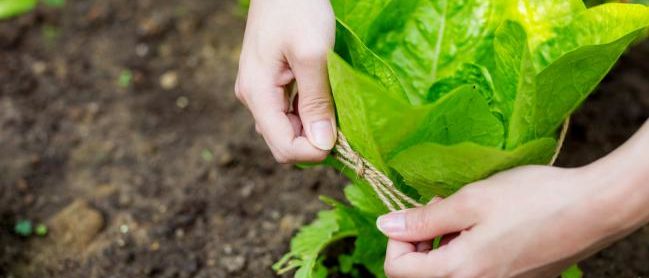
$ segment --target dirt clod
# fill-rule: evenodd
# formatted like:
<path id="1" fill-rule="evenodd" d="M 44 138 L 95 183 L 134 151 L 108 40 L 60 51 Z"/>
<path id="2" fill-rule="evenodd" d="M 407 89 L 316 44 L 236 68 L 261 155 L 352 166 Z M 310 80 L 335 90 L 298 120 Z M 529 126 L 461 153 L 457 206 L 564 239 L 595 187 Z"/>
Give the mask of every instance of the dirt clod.
<path id="1" fill-rule="evenodd" d="M 50 227 L 50 235 L 57 247 L 65 247 L 66 250 L 78 253 L 82 252 L 85 248 L 101 230 L 104 224 L 102 216 L 100 212 L 93 208 L 84 200 L 76 200 L 51 218 L 48 222 L 48 227 Z"/>

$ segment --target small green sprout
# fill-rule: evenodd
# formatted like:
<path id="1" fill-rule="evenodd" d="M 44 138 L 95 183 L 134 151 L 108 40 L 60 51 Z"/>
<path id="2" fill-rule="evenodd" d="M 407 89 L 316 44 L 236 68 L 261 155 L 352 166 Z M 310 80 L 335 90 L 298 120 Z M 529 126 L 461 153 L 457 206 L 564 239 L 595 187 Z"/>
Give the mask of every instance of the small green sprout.
<path id="1" fill-rule="evenodd" d="M 29 220 L 20 220 L 15 224 L 14 228 L 14 232 L 19 235 L 24 237 L 28 237 L 32 235 L 33 231 L 33 226 L 31 221 Z"/>
<path id="2" fill-rule="evenodd" d="M 133 78 L 133 72 L 127 69 L 125 69 L 120 72 L 117 83 L 118 83 L 118 86 L 122 88 L 127 88 L 131 86 Z"/>
<path id="3" fill-rule="evenodd" d="M 48 232 L 48 229 L 46 225 L 44 224 L 38 224 L 35 229 L 35 233 L 37 236 L 42 237 L 46 236 Z"/>
<path id="4" fill-rule="evenodd" d="M 214 155 L 212 151 L 206 148 L 201 151 L 201 155 L 202 159 L 206 162 L 210 162 L 213 161 L 214 157 Z"/>

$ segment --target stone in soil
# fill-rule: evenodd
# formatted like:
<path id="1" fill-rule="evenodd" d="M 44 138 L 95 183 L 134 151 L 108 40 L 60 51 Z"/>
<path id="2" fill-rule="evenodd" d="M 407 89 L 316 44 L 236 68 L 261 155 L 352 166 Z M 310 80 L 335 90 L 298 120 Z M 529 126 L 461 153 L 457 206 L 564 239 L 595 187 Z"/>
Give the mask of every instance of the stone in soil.
<path id="1" fill-rule="evenodd" d="M 227 256 L 222 258 L 221 260 L 221 264 L 224 268 L 225 267 L 229 274 L 230 273 L 234 273 L 240 271 L 245 267 L 246 261 L 245 257 L 240 255 L 238 256 Z"/>
<path id="2" fill-rule="evenodd" d="M 160 86 L 165 90 L 170 90 L 175 89 L 178 85 L 178 76 L 177 72 L 173 71 L 168 71 L 163 74 L 160 78 Z"/>

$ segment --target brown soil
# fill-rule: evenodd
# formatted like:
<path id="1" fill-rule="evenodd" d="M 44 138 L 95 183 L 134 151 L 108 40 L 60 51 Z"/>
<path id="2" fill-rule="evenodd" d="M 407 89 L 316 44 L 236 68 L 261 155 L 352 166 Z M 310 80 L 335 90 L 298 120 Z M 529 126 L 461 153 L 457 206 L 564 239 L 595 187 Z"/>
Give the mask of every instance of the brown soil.
<path id="1" fill-rule="evenodd" d="M 300 225 L 309 221 L 324 205 L 316 198 L 322 194 L 340 198 L 345 180 L 332 170 L 321 168 L 302 170 L 276 164 L 260 138 L 255 133 L 251 118 L 232 95 L 244 22 L 235 1 L 127 0 L 70 1 L 60 10 L 41 8 L 26 16 L 0 24 L 0 249 L 0 277 L 272 277 L 271 264 L 288 249 L 288 241 Z M 575 117 L 560 164 L 567 166 L 582 165 L 599 158 L 626 140 L 649 117 L 649 43 L 634 47 Z M 588 277 L 649 277 L 649 226 L 581 263 Z M 23 238 L 13 233 L 13 225 L 22 218 L 48 224 L 50 232 L 46 238 Z"/>

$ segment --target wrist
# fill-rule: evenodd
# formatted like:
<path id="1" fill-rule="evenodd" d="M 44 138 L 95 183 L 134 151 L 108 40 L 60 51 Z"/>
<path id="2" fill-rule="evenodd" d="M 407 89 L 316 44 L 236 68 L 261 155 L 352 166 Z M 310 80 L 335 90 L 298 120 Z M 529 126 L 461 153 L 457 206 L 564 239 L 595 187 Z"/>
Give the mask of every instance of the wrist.
<path id="1" fill-rule="evenodd" d="M 590 196 L 585 196 L 586 210 L 595 214 L 601 233 L 607 237 L 617 237 L 625 235 L 641 226 L 649 221 L 649 207 L 645 204 L 649 204 L 649 159 L 644 155 L 640 145 L 631 141 L 622 147 L 606 157 L 580 169 L 579 174 L 583 176 L 582 185 L 590 188 L 589 192 Z"/>

